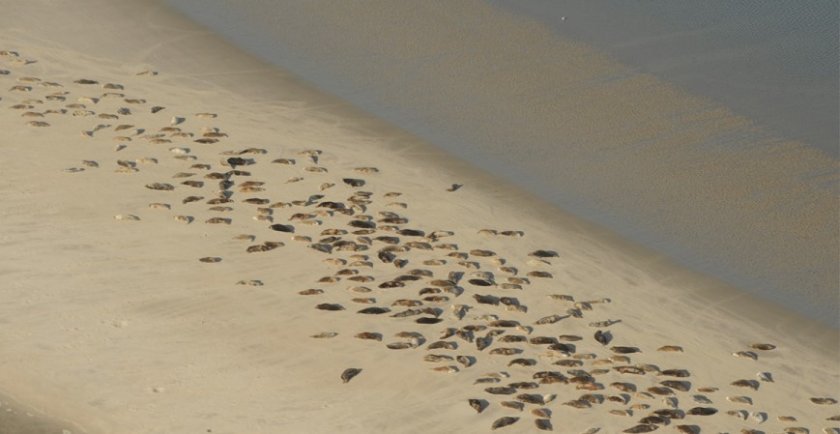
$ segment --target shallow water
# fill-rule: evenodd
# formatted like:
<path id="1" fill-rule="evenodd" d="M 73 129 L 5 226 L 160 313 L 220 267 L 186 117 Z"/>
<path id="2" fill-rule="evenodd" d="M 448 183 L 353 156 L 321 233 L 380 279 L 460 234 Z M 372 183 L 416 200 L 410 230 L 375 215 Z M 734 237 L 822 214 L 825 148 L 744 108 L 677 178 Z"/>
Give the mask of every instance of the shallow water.
<path id="1" fill-rule="evenodd" d="M 568 35 L 529 17 L 534 13 L 551 23 L 553 18 L 538 9 L 547 2 L 515 3 L 524 10 L 511 14 L 506 1 L 483 2 L 475 0 L 432 5 L 426 2 L 280 2 L 261 0 L 232 3 L 221 0 L 170 0 L 166 1 L 247 50 L 360 107 L 554 203 L 565 210 L 606 227 L 669 256 L 693 269 L 716 276 L 746 290 L 836 326 L 840 323 L 839 306 L 840 244 L 838 236 L 837 159 L 824 151 L 823 137 L 837 136 L 825 127 L 827 115 L 836 117 L 836 57 L 824 55 L 823 42 L 808 42 L 808 34 L 783 33 L 776 39 L 761 37 L 751 46 L 740 29 L 761 13 L 722 14 L 694 13 L 680 2 L 656 21 L 635 9 L 644 7 L 633 1 L 611 10 L 610 3 L 567 3 L 587 13 L 569 14 L 566 21 L 590 19 Z M 772 56 L 756 48 L 764 40 L 787 55 L 777 71 Z M 666 24 L 691 22 L 694 30 L 684 37 Z M 811 45 L 824 64 L 807 62 Z M 620 33 L 638 25 L 649 26 L 651 32 Z M 721 85 L 715 74 L 741 79 Z M 753 68 L 769 81 L 749 77 Z M 726 64 L 742 74 L 721 72 Z M 742 106 L 722 99 L 721 95 L 743 102 Z M 593 37 L 615 31 L 613 39 Z M 789 119 L 788 127 L 771 119 Z M 813 131 L 813 138 L 795 132 Z M 820 74 L 834 79 L 832 87 Z M 788 78 L 799 77 L 797 88 Z"/>
<path id="2" fill-rule="evenodd" d="M 838 62 L 840 50 L 840 3 L 833 0 L 811 0 L 802 2 L 653 0 L 645 1 L 603 0 L 599 1 L 505 0 L 490 0 L 491 4 L 500 6 L 545 24 L 558 36 L 578 40 L 604 50 L 623 63 L 671 82 L 693 93 L 713 99 L 737 113 L 748 117 L 775 133 L 821 149 L 836 157 L 840 154 L 838 132 L 840 116 Z"/>

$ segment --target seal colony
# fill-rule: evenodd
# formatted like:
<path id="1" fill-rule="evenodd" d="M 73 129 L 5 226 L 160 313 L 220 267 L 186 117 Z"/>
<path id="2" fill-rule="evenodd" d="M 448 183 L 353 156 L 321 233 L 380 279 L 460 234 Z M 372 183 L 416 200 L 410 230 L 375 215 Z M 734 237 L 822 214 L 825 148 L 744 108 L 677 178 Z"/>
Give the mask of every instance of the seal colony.
<path id="1" fill-rule="evenodd" d="M 794 372 L 772 369 L 781 358 L 795 365 L 796 357 L 772 339 L 730 348 L 729 353 L 707 354 L 702 342 L 683 341 L 679 333 L 651 329 L 656 344 L 639 344 L 626 337 L 649 327 L 644 321 L 628 320 L 621 304 L 597 287 L 585 292 L 569 285 L 564 253 L 519 228 L 473 228 L 472 238 L 450 227 L 430 226 L 411 212 L 430 203 L 415 203 L 411 196 L 380 182 L 385 170 L 362 160 L 338 161 L 326 146 L 279 147 L 268 143 L 259 147 L 242 145 L 224 123 L 231 114 L 222 106 L 188 114 L 174 104 L 152 101 L 135 77 L 120 83 L 89 75 L 63 80 L 37 76 L 25 69 L 38 61 L 14 50 L 1 51 L 4 116 L 20 112 L 20 124 L 50 129 L 71 121 L 87 120 L 76 139 L 92 141 L 114 151 L 108 159 L 80 155 L 63 169 L 69 182 L 81 187 L 92 171 L 112 171 L 114 189 L 151 198 L 147 203 L 127 206 L 112 218 L 126 230 L 136 231 L 156 215 L 166 214 L 167 222 L 189 231 L 199 225 L 204 236 L 227 241 L 189 260 L 191 267 L 228 267 L 226 256 L 244 252 L 250 256 L 288 254 L 320 262 L 321 275 L 271 294 L 282 303 L 305 299 L 309 309 L 299 314 L 316 316 L 326 330 L 309 330 L 295 339 L 315 339 L 327 352 L 331 341 L 348 338 L 363 351 L 384 359 L 406 353 L 429 374 L 463 385 L 461 396 L 449 396 L 448 406 L 460 406 L 482 422 L 487 431 L 533 432 L 546 431 L 569 432 L 567 418 L 579 418 L 592 424 L 581 433 L 612 432 L 599 422 L 608 419 L 624 433 L 669 432 L 695 433 L 718 432 L 723 425 L 731 432 L 840 432 L 837 392 L 829 383 L 821 393 L 807 398 L 808 418 L 789 414 L 786 407 L 768 407 L 763 397 L 799 380 Z M 356 363 L 324 375 L 348 388 L 364 388 L 367 380 L 380 375 L 376 368 Z M 711 363 L 726 358 L 739 365 L 740 376 L 710 378 L 685 367 L 689 361 L 700 359 Z M 227 268 L 232 289 L 272 289 L 272 282 L 256 271 Z M 431 195 L 470 195 L 470 185 L 450 182 Z M 120 156 L 138 148 L 144 157 L 124 158 Z M 356 329 L 330 329 L 330 324 L 354 324 Z M 156 72 L 143 71 L 137 76 L 156 77 Z M 285 182 L 270 182 L 272 176 L 280 176 Z"/>

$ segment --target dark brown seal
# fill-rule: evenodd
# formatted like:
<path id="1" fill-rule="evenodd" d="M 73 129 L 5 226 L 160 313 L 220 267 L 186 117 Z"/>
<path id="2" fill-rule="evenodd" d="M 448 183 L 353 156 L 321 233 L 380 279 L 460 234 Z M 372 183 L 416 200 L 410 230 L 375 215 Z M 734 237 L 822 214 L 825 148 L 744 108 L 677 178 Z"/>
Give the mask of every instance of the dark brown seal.
<path id="1" fill-rule="evenodd" d="M 341 375 L 341 380 L 342 378 L 343 383 L 347 383 L 356 376 L 363 370 L 359 368 L 348 368 L 343 371 Z"/>

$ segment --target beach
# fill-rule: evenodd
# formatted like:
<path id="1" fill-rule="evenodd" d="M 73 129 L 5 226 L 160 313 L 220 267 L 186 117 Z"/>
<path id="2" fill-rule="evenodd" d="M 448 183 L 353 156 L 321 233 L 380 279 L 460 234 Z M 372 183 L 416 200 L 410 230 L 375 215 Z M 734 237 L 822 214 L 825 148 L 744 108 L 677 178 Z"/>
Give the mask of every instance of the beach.
<path id="1" fill-rule="evenodd" d="M 0 418 L 0 434 L 99 433 L 542 432 L 840 432 L 838 330 L 819 317 L 678 265 L 674 259 L 561 209 L 538 190 L 510 182 L 463 149 L 460 154 L 376 116 L 240 49 L 158 1 L 91 1 L 76 3 L 41 0 L 7 6 L 0 22 L 0 125 L 2 129 L 0 247 L 0 392 L 18 417 Z M 833 206 L 817 191 L 800 211 L 813 220 L 784 229 L 795 240 L 823 234 Z M 832 169 L 818 153 L 784 142 L 777 149 L 791 163 Z M 582 140 L 598 119 L 621 115 L 605 106 L 579 106 L 588 126 L 567 130 L 569 141 Z M 684 134 L 701 136 L 709 121 L 733 126 L 724 133 L 738 135 L 741 121 L 706 104 L 692 115 L 719 113 Z M 639 76 L 636 84 L 660 97 L 645 99 L 651 118 L 676 90 Z M 784 266 L 804 275 L 811 259 L 819 282 L 826 282 L 826 249 Z M 589 76 L 594 62 L 613 72 L 617 65 L 570 44 L 581 54 L 581 76 Z M 567 164 L 545 156 L 556 172 L 588 160 L 573 151 Z M 669 171 L 637 175 L 653 186 L 667 184 Z M 767 233 L 789 222 L 783 214 L 762 221 Z M 625 131 L 605 122 L 603 132 L 613 138 Z M 834 249 L 831 236 L 812 241 L 820 248 Z M 617 175 L 624 159 L 601 169 Z M 614 190 L 615 207 L 631 199 Z M 602 190 L 579 189 L 577 195 L 607 192 Z M 723 178 L 715 194 L 731 188 Z M 510 164 L 502 152 L 493 164 Z M 688 208 L 673 227 L 690 218 Z M 834 302 L 822 291 L 816 299 Z"/>

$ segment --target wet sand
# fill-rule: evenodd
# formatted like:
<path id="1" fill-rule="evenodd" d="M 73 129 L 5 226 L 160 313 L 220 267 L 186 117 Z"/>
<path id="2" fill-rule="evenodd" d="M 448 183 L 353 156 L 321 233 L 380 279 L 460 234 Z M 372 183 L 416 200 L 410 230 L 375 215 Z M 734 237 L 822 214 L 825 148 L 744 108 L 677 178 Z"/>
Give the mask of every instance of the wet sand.
<path id="1" fill-rule="evenodd" d="M 68 426 L 33 413 L 24 409 L 6 397 L 0 395 L 0 434 L 74 434 L 72 428 Z"/>

